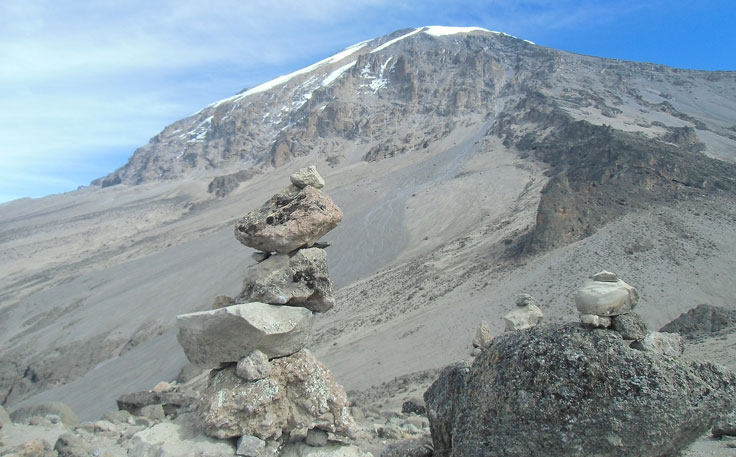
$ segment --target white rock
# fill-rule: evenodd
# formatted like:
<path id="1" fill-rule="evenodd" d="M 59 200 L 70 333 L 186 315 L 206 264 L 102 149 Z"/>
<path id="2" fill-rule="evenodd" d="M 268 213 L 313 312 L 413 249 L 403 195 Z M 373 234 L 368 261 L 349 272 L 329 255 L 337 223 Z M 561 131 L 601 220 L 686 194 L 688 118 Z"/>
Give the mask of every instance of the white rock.
<path id="1" fill-rule="evenodd" d="M 611 326 L 611 318 L 592 314 L 581 314 L 580 317 L 581 323 L 585 325 L 597 328 L 607 328 Z"/>
<path id="2" fill-rule="evenodd" d="M 369 451 L 365 453 L 359 448 L 352 445 L 346 445 L 335 443 L 330 443 L 322 447 L 312 447 L 300 442 L 288 444 L 282 449 L 280 457 L 374 457 Z"/>
<path id="3" fill-rule="evenodd" d="M 232 456 L 235 452 L 234 446 L 229 441 L 213 439 L 171 422 L 164 422 L 137 433 L 131 437 L 129 455 L 139 457 L 179 457 L 184 456 L 213 457 Z"/>
<path id="4" fill-rule="evenodd" d="M 299 170 L 290 176 L 290 179 L 293 185 L 299 188 L 303 188 L 307 186 L 311 186 L 319 189 L 324 187 L 325 183 L 324 179 L 319 174 L 315 166 L 310 166 Z"/>
<path id="5" fill-rule="evenodd" d="M 503 318 L 505 322 L 505 332 L 530 328 L 535 326 L 543 319 L 543 314 L 540 308 L 533 304 L 531 305 L 518 307 L 506 314 Z"/>
<path id="6" fill-rule="evenodd" d="M 657 353 L 674 357 L 680 357 L 684 350 L 684 341 L 681 335 L 677 333 L 657 332 L 648 332 L 646 336 L 641 340 L 635 341 L 631 344 L 632 348 L 644 351 Z"/>
<path id="7" fill-rule="evenodd" d="M 620 279 L 614 282 L 607 282 L 588 280 L 575 292 L 574 296 L 577 309 L 580 314 L 593 314 L 601 316 L 613 316 L 623 314 L 631 311 L 635 306 L 639 298 L 637 290 L 625 282 Z"/>
<path id="8" fill-rule="evenodd" d="M 604 270 L 592 276 L 592 280 L 599 282 L 616 282 L 620 279 L 615 273 Z"/>
<path id="9" fill-rule="evenodd" d="M 477 328 L 475 337 L 472 344 L 476 348 L 481 348 L 487 345 L 493 340 L 493 336 L 490 329 L 488 323 L 483 319 Z"/>
<path id="10" fill-rule="evenodd" d="M 177 337 L 188 359 L 193 363 L 202 363 L 235 362 L 256 349 L 262 351 L 270 358 L 287 356 L 295 353 L 304 348 L 313 323 L 313 314 L 307 308 L 272 305 L 256 302 L 229 306 L 224 308 L 181 315 L 177 316 L 178 333 Z"/>

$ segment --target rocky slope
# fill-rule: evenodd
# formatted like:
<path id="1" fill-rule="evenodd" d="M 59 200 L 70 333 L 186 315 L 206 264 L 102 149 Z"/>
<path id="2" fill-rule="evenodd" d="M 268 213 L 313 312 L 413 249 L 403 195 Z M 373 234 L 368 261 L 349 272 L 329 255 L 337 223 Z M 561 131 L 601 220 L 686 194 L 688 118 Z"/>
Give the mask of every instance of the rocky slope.
<path id="1" fill-rule="evenodd" d="M 471 341 L 462 338 L 484 318 L 497 333 L 517 293 L 527 291 L 535 295 L 548 320 L 563 320 L 570 313 L 567 286 L 604 267 L 637 280 L 642 297 L 639 313 L 656 328 L 699 303 L 735 308 L 736 285 L 728 279 L 735 255 L 736 73 L 702 72 L 576 55 L 545 48 L 506 35 L 479 30 L 424 28 L 402 31 L 353 46 L 323 62 L 216 103 L 168 127 L 133 155 L 128 164 L 86 189 L 42 199 L 0 205 L 0 401 L 11 407 L 59 398 L 71 404 L 85 418 L 95 418 L 112 407 L 119 393 L 148 389 L 158 381 L 175 378 L 187 362 L 175 341 L 173 315 L 210 308 L 214 291 L 235 296 L 251 253 L 231 238 L 235 219 L 275 194 L 292 171 L 314 162 L 328 181 L 328 192 L 345 213 L 344 222 L 330 235 L 329 260 L 336 291 L 334 311 L 315 322 L 314 350 L 348 389 L 367 389 L 406 374 L 437 368 L 465 356 Z"/>

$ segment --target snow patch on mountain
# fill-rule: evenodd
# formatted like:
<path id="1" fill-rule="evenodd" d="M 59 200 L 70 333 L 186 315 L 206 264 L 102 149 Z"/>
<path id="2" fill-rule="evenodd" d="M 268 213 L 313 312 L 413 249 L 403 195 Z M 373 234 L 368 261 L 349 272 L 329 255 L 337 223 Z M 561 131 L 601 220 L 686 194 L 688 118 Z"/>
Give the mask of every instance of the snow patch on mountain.
<path id="1" fill-rule="evenodd" d="M 461 27 L 439 26 L 428 26 L 423 29 L 424 33 L 434 36 L 443 36 L 456 34 L 461 33 L 469 33 L 477 31 L 493 33 L 494 34 L 501 34 L 501 32 L 493 31 L 489 30 L 479 27 Z"/>
<path id="2" fill-rule="evenodd" d="M 421 32 L 423 28 L 418 28 L 410 32 L 397 38 L 390 40 L 383 44 L 372 50 L 371 53 L 376 53 L 408 37 Z"/>
<path id="3" fill-rule="evenodd" d="M 357 61 L 353 61 L 337 69 L 331 73 L 322 81 L 321 85 L 324 87 L 330 84 L 338 78 L 344 73 L 355 65 Z"/>

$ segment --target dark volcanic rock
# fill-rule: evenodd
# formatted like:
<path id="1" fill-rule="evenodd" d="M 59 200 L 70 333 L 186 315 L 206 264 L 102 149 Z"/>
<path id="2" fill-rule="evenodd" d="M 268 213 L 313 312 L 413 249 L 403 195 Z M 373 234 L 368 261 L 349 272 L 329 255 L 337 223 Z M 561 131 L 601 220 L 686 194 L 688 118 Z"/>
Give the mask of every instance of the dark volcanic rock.
<path id="1" fill-rule="evenodd" d="M 208 184 L 208 192 L 216 195 L 216 196 L 221 198 L 226 196 L 234 190 L 243 182 L 250 179 L 259 173 L 255 170 L 249 169 L 247 170 L 243 170 L 230 174 L 216 177 Z"/>
<path id="2" fill-rule="evenodd" d="M 725 308 L 713 306 L 705 304 L 701 304 L 685 313 L 661 328 L 660 332 L 678 333 L 685 338 L 690 339 L 695 339 L 713 334 L 725 329 L 736 326 L 736 310 L 730 310 Z"/>
<path id="3" fill-rule="evenodd" d="M 269 199 L 261 208 L 253 211 L 236 222 L 235 237 L 244 245 L 266 252 L 288 253 L 298 248 L 311 246 L 325 234 L 334 228 L 342 221 L 343 213 L 326 194 L 311 186 L 300 189 L 294 186 L 290 186 Z"/>
<path id="4" fill-rule="evenodd" d="M 731 410 L 736 392 L 736 374 L 714 364 L 688 361 L 635 350 L 628 347 L 616 331 L 584 329 L 577 324 L 558 324 L 538 327 L 497 337 L 475 361 L 467 375 L 458 375 L 458 368 L 447 368 L 425 395 L 435 447 L 441 451 L 451 444 L 451 451 L 443 454 L 458 457 L 483 456 L 643 456 L 673 455 L 707 430 L 713 420 Z"/>

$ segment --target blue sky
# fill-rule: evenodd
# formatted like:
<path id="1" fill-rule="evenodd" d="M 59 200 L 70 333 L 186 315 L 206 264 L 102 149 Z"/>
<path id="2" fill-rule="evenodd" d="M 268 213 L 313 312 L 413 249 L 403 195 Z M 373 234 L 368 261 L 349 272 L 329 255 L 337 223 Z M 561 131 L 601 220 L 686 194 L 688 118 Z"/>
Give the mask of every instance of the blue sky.
<path id="1" fill-rule="evenodd" d="M 501 31 L 550 47 L 598 56 L 653 62 L 682 68 L 736 70 L 736 3 L 731 0 L 657 0 L 641 2 L 610 0 L 497 0 L 493 1 L 379 0 L 216 0 L 200 1 L 178 0 L 1 0 L 0 5 L 0 202 L 27 196 L 35 197 L 72 190 L 123 165 L 134 150 L 169 124 L 191 114 L 210 103 L 322 59 L 351 44 L 401 29 L 426 25 L 478 26 Z"/>

